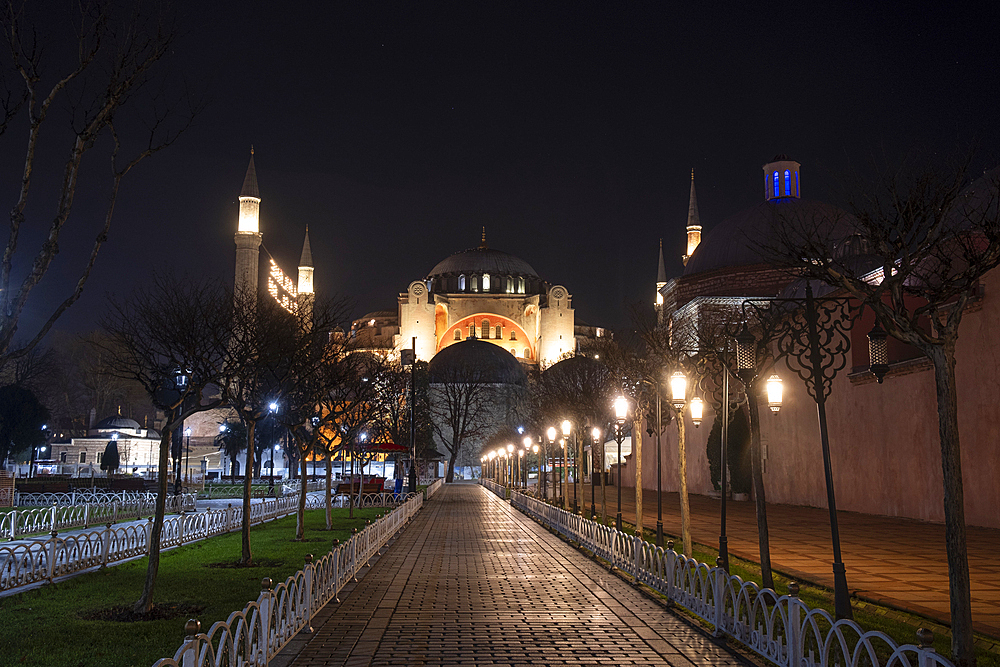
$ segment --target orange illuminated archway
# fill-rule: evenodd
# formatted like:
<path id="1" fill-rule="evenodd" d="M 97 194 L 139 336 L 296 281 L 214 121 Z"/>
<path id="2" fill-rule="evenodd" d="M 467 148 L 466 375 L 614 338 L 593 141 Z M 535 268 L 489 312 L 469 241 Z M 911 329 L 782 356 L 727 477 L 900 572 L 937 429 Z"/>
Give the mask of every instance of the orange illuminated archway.
<path id="1" fill-rule="evenodd" d="M 478 313 L 464 318 L 439 333 L 437 352 L 450 345 L 468 339 L 471 326 L 474 330 L 476 338 L 496 345 L 512 353 L 515 357 L 531 361 L 535 360 L 536 354 L 533 343 L 520 325 L 508 318 L 495 313 Z M 488 323 L 487 336 L 483 335 L 484 331 L 483 326 L 485 319 Z M 496 337 L 496 328 L 501 326 L 501 337 Z"/>

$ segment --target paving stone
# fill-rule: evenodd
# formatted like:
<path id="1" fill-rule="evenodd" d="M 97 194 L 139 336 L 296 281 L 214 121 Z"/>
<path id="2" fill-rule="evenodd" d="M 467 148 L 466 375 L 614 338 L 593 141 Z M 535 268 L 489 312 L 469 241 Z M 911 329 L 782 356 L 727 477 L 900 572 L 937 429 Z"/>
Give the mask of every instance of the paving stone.
<path id="1" fill-rule="evenodd" d="M 678 665 L 741 665 L 746 664 L 700 632 L 572 548 L 476 484 L 454 484 L 443 488 L 384 552 L 361 581 L 341 595 L 341 604 L 331 603 L 313 620 L 314 633 L 291 644 L 272 664 L 298 667 L 400 665 Z"/>

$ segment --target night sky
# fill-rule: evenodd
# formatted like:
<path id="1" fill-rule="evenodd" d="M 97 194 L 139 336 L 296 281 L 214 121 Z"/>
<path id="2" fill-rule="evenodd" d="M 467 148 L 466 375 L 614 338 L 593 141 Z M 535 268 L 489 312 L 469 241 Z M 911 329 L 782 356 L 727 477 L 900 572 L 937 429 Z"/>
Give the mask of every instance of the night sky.
<path id="1" fill-rule="evenodd" d="M 580 322 L 621 328 L 628 326 L 628 303 L 653 300 L 658 240 L 662 237 L 669 275 L 680 274 L 691 167 L 695 168 L 701 218 L 706 231 L 761 198 L 761 166 L 779 152 L 802 162 L 802 195 L 841 204 L 849 194 L 845 184 L 871 174 L 871 162 L 963 153 L 975 146 L 977 170 L 999 164 L 997 3 L 894 3 L 749 3 L 477 2 L 180 3 L 174 8 L 181 35 L 167 64 L 172 76 L 185 75 L 209 105 L 175 146 L 141 164 L 125 183 L 111 236 L 82 300 L 59 323 L 61 330 L 86 331 L 93 326 L 109 292 L 126 293 L 154 269 L 232 278 L 239 192 L 253 143 L 260 189 L 263 245 L 294 275 L 305 226 L 309 225 L 319 295 L 345 294 L 356 303 L 355 315 L 395 307 L 397 294 L 449 254 L 478 244 L 483 225 L 490 246 L 522 257 L 546 280 L 568 287 Z M 82 191 L 56 263 L 36 306 L 66 290 L 99 213 L 92 190 Z M 24 135 L 2 138 L 0 199 L 10 207 Z M 31 224 L 45 225 L 53 204 L 43 200 L 28 213 Z M 23 330 L 41 314 L 34 307 L 26 314 Z"/>

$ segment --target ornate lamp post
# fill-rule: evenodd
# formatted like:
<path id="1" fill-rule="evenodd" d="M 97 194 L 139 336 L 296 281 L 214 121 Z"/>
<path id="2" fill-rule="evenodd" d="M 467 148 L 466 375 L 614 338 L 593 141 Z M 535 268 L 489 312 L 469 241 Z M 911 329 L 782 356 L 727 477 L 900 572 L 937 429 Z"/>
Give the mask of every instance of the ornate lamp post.
<path id="1" fill-rule="evenodd" d="M 517 477 L 517 487 L 526 490 L 527 482 L 527 472 L 525 464 L 525 449 L 518 449 L 517 468 L 518 472 Z"/>
<path id="2" fill-rule="evenodd" d="M 617 470 L 618 474 L 617 485 L 617 504 L 616 527 L 619 531 L 622 530 L 621 489 L 621 446 L 623 439 L 623 431 L 624 425 L 628 416 L 628 400 L 623 396 L 619 396 L 614 402 L 616 432 L 615 437 L 618 446 L 617 459 Z"/>
<path id="3" fill-rule="evenodd" d="M 549 446 L 553 448 L 553 459 L 554 461 L 554 443 L 556 436 L 556 429 L 553 427 L 549 427 L 546 432 Z M 552 471 L 552 498 L 554 502 L 556 498 L 556 484 L 555 467 L 553 461 Z M 548 455 L 546 452 L 546 465 L 548 465 Z"/>
<path id="4" fill-rule="evenodd" d="M 524 459 L 525 464 L 524 477 L 524 488 L 527 493 L 528 487 L 528 483 L 530 464 L 530 454 L 532 453 L 533 443 L 533 439 L 529 436 L 525 436 L 522 441 L 525 452 L 527 458 Z M 538 451 L 537 446 L 534 446 L 534 452 L 536 455 Z"/>
<path id="5" fill-rule="evenodd" d="M 569 488 L 569 456 L 571 448 L 569 438 L 572 431 L 572 423 L 568 420 L 564 420 L 561 424 L 561 429 L 563 437 L 563 484 L 564 508 L 569 510 L 569 498 L 568 494 Z M 578 498 L 574 497 L 573 508 L 574 513 L 578 511 Z"/>
<path id="6" fill-rule="evenodd" d="M 595 464 L 598 454 L 598 447 L 601 436 L 601 430 L 595 426 L 592 431 L 592 441 L 593 439 L 591 462 L 591 511 L 590 518 L 596 520 L 595 492 L 596 482 L 594 475 L 597 470 Z M 603 479 L 603 451 L 601 451 L 601 469 L 599 473 L 601 475 L 602 497 L 602 507 L 604 503 L 603 492 L 604 488 Z"/>
<path id="7" fill-rule="evenodd" d="M 507 468 L 507 486 L 513 487 L 514 483 L 514 459 L 513 455 L 514 449 L 514 445 L 508 443 L 506 446 Z"/>
<path id="8" fill-rule="evenodd" d="M 191 482 L 190 471 L 190 438 L 192 431 L 191 427 L 185 427 L 184 431 L 185 441 L 185 469 L 186 483 L 190 486 Z"/>

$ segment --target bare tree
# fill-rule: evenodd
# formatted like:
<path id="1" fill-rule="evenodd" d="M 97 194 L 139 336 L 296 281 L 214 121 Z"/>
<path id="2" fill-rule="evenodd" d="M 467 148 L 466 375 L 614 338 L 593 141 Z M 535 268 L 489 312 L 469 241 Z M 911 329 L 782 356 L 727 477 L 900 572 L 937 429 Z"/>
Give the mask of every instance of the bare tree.
<path id="1" fill-rule="evenodd" d="M 194 283 L 159 276 L 127 298 L 112 300 L 101 322 L 108 337 L 104 349 L 111 373 L 118 377 L 132 380 L 142 385 L 155 406 L 164 411 L 166 418 L 159 449 L 158 493 L 151 535 L 147 573 L 142 593 L 134 606 L 135 613 L 148 613 L 152 607 L 152 596 L 158 571 L 162 530 L 169 473 L 169 456 L 173 431 L 190 415 L 219 407 L 222 403 L 216 387 L 226 363 L 226 349 L 217 344 L 231 324 L 232 301 L 226 290 L 217 282 Z"/>
<path id="2" fill-rule="evenodd" d="M 454 478 L 454 468 L 460 454 L 472 440 L 483 437 L 490 433 L 502 419 L 496 419 L 497 393 L 503 390 L 489 380 L 482 369 L 470 364 L 454 363 L 432 374 L 429 396 L 429 403 L 434 435 L 448 453 L 449 459 L 445 482 L 452 482 Z"/>
<path id="3" fill-rule="evenodd" d="M 981 278 L 1000 264 L 1000 208 L 998 204 L 1000 169 L 995 169 L 970 184 L 966 165 L 948 169 L 927 168 L 913 175 L 902 170 L 881 174 L 874 190 L 865 193 L 850 207 L 854 217 L 832 222 L 815 219 L 781 219 L 775 230 L 775 243 L 761 250 L 773 261 L 839 289 L 871 308 L 887 334 L 918 349 L 933 363 L 937 398 L 952 627 L 952 657 L 959 667 L 975 665 L 958 420 L 958 389 L 955 378 L 955 352 L 960 324 L 967 307 L 975 299 Z"/>
<path id="4" fill-rule="evenodd" d="M 9 0 L 3 8 L 0 22 L 7 48 L 0 76 L 5 89 L 0 91 L 0 136 L 16 128 L 26 128 L 24 162 L 18 194 L 10 212 L 9 234 L 0 264 L 0 365 L 35 348 L 62 314 L 79 299 L 109 232 L 122 179 L 142 160 L 170 145 L 189 124 L 195 109 L 176 119 L 171 103 L 155 92 L 144 90 L 155 77 L 156 64 L 170 51 L 175 30 L 146 8 L 123 9 L 112 2 L 82 2 L 78 7 L 74 38 L 37 29 L 57 25 L 46 6 Z M 72 288 L 37 330 L 28 334 L 26 343 L 13 347 L 20 319 L 34 290 L 46 275 L 60 248 L 60 236 L 70 218 L 79 188 L 83 159 L 99 145 L 106 146 L 109 186 L 105 209 L 87 259 Z M 29 206 L 38 175 L 59 170 L 63 175 L 50 203 Z M 49 164 L 39 143 L 43 135 L 69 138 L 63 165 Z M 38 250 L 25 252 L 21 244 L 44 226 L 36 209 L 54 209 Z M 66 62 L 52 64 L 45 59 L 66 52 L 75 54 Z M 70 52 L 60 48 L 69 38 L 77 47 Z M 16 266 L 31 266 L 19 275 Z"/>

